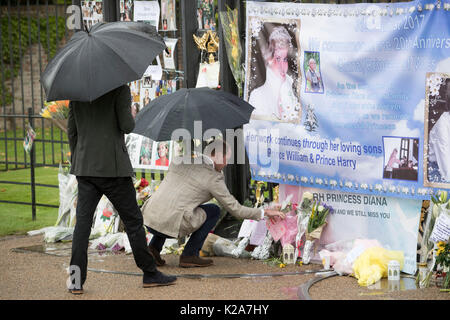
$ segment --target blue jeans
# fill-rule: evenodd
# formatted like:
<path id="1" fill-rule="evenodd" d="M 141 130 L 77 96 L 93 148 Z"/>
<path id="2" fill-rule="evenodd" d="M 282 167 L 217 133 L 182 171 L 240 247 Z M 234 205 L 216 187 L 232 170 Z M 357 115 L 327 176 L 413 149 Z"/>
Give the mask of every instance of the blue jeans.
<path id="1" fill-rule="evenodd" d="M 217 222 L 220 216 L 220 209 L 217 205 L 213 204 L 204 204 L 199 206 L 201 208 L 206 212 L 206 220 L 202 226 L 199 229 L 192 233 L 182 253 L 182 256 L 198 256 L 201 248 L 209 233 Z M 150 242 L 150 245 L 160 252 L 162 249 L 166 239 L 171 237 L 161 233 L 147 226 L 148 231 L 153 234 L 153 236 Z"/>

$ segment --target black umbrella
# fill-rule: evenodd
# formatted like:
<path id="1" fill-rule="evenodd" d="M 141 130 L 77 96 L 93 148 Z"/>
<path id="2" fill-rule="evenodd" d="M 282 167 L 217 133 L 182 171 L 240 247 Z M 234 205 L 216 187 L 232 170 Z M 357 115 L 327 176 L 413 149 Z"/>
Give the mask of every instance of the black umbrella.
<path id="1" fill-rule="evenodd" d="M 188 89 L 184 88 L 170 94 L 164 95 L 154 100 L 137 114 L 135 128 L 133 132 L 142 135 L 149 137 L 156 141 L 164 141 L 171 140 L 173 131 L 180 128 L 187 129 L 190 133 L 192 138 L 201 139 L 201 137 L 194 137 L 194 121 L 202 121 L 202 133 L 207 130 L 212 128 L 217 129 L 223 132 L 227 129 L 234 129 L 248 122 L 254 107 L 238 97 L 230 93 L 224 91 L 211 89 L 206 87 Z"/>
<path id="2" fill-rule="evenodd" d="M 149 65 L 166 47 L 162 38 L 157 32 L 155 27 L 141 22 L 111 22 L 109 23 L 99 23 L 93 26 L 90 31 L 79 31 L 73 35 L 69 42 L 57 52 L 55 56 L 48 64 L 41 76 L 41 81 L 45 91 L 48 101 L 61 100 L 92 101 L 106 93 L 124 84 L 141 78 Z"/>

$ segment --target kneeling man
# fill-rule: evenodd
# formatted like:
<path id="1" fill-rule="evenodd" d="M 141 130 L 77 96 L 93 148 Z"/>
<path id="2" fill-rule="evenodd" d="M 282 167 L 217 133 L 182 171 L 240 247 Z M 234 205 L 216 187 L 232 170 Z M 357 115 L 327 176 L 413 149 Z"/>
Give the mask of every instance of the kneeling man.
<path id="1" fill-rule="evenodd" d="M 149 247 L 149 251 L 154 257 L 158 266 L 164 265 L 165 261 L 161 258 L 160 254 L 166 238 L 179 238 L 190 235 L 179 261 L 179 267 L 205 267 L 213 264 L 213 260 L 200 258 L 199 253 L 208 234 L 216 224 L 220 215 L 220 208 L 214 204 L 204 204 L 214 198 L 230 213 L 237 218 L 259 220 L 265 217 L 271 218 L 278 217 L 284 219 L 284 213 L 271 209 L 252 208 L 243 206 L 232 196 L 226 186 L 222 171 L 231 155 L 231 151 L 229 147 L 224 141 L 216 140 L 211 151 L 211 156 L 199 155 L 202 159 L 202 163 L 198 164 L 172 163 L 158 189 L 142 207 L 142 211 L 144 218 L 144 223 L 153 235 Z"/>

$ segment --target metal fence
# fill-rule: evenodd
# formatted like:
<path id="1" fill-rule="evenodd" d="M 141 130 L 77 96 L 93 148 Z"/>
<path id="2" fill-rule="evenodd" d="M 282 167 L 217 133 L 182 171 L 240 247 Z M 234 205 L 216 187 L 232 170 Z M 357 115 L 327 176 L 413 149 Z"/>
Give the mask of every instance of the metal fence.
<path id="1" fill-rule="evenodd" d="M 0 62 L 1 76 L 0 99 L 1 103 L 0 124 L 0 172 L 9 170 L 30 168 L 31 182 L 0 181 L 3 184 L 14 184 L 29 185 L 31 189 L 31 202 L 2 200 L 0 202 L 32 206 L 32 218 L 36 219 L 36 206 L 59 207 L 36 202 L 36 187 L 58 188 L 57 185 L 40 184 L 35 182 L 34 168 L 44 166 L 57 166 L 63 161 L 68 150 L 68 143 L 66 135 L 50 120 L 42 118 L 39 114 L 40 110 L 44 107 L 45 97 L 39 78 L 47 63 L 61 46 L 69 39 L 73 32 L 66 27 L 66 8 L 72 1 L 52 0 L 10 0 L 2 2 L 0 20 L 0 50 L 1 58 Z M 32 152 L 27 154 L 23 146 L 27 124 L 31 125 L 37 134 Z"/>

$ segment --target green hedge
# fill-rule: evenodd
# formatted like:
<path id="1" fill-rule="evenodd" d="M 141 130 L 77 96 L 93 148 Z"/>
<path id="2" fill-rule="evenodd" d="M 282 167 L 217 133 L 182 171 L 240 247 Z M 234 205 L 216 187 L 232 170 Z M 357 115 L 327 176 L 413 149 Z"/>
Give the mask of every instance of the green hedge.
<path id="1" fill-rule="evenodd" d="M 4 71 L 4 80 L 10 79 L 12 75 L 17 76 L 20 69 L 21 54 L 25 55 L 30 43 L 34 44 L 38 42 L 38 35 L 46 54 L 50 54 L 50 57 L 54 56 L 58 48 L 58 44 L 63 38 L 65 34 L 65 17 L 58 17 L 58 21 L 55 16 L 50 16 L 47 23 L 47 17 L 39 18 L 41 19 L 22 17 L 21 18 L 4 16 L 0 18 L 2 54 L 2 59 Z M 0 86 L 0 98 L 3 106 L 12 103 L 12 96 L 9 88 L 4 88 L 6 92 L 2 92 L 4 86 Z"/>

